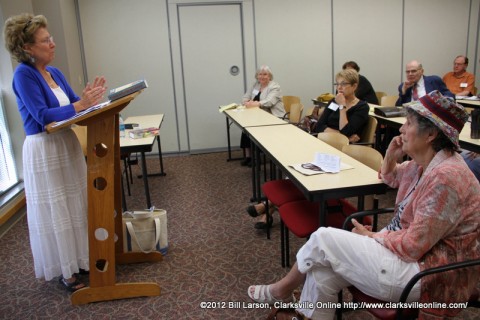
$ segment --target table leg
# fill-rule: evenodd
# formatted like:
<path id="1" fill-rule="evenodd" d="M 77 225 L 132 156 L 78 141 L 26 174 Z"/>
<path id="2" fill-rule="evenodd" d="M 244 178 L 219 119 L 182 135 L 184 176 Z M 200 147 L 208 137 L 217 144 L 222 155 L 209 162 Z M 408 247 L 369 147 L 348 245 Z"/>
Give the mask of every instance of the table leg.
<path id="1" fill-rule="evenodd" d="M 162 150 L 161 148 L 160 137 L 159 135 L 156 137 L 158 146 L 159 154 L 160 172 L 158 173 L 153 173 L 147 175 L 151 177 L 154 176 L 166 176 L 166 173 L 164 172 L 163 161 Z M 144 174 L 136 176 L 139 178 L 141 178 L 144 176 L 142 175 Z"/>
<path id="2" fill-rule="evenodd" d="M 228 156 L 227 161 L 237 160 L 241 160 L 243 159 L 242 157 L 236 158 L 232 158 L 231 145 L 231 141 L 230 128 L 233 122 L 229 122 L 228 116 L 227 118 L 226 116 L 226 120 L 227 138 L 228 152 Z"/>
<path id="3" fill-rule="evenodd" d="M 162 149 L 161 146 L 160 135 L 158 135 L 157 138 L 157 143 L 159 152 L 159 156 L 160 168 L 161 170 L 159 174 L 157 175 L 164 176 L 167 174 L 164 172 L 163 161 Z"/>
<path id="4" fill-rule="evenodd" d="M 145 192 L 147 205 L 147 208 L 151 208 L 151 202 L 149 188 L 147 170 L 145 156 L 145 152 L 141 152 L 142 171 L 142 175 L 143 179 Z"/>
<path id="5" fill-rule="evenodd" d="M 259 200 L 257 197 L 257 193 L 256 186 L 257 186 L 256 179 L 257 174 L 256 176 L 257 161 L 256 163 L 257 155 L 257 151 L 256 153 L 257 148 L 253 142 L 251 142 L 251 157 L 252 157 L 251 161 L 251 165 L 252 171 L 251 169 L 252 181 L 252 195 L 251 202 Z"/>
<path id="6" fill-rule="evenodd" d="M 226 121 L 227 137 L 228 153 L 228 157 L 227 161 L 231 161 L 232 160 L 231 153 L 231 149 L 230 132 L 230 125 L 228 119 L 228 117 L 226 117 Z"/>

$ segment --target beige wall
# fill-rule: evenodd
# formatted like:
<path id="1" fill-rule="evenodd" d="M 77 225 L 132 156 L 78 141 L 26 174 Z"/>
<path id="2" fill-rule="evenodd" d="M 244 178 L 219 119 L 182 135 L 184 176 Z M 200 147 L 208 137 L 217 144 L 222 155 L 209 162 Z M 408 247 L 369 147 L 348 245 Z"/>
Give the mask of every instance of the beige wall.
<path id="1" fill-rule="evenodd" d="M 442 75 L 452 69 L 453 58 L 458 54 L 467 54 L 471 61 L 468 70 L 480 78 L 480 43 L 479 24 L 480 0 L 334 0 L 245 0 L 253 11 L 253 21 L 246 21 L 245 31 L 253 30 L 255 37 L 255 48 L 247 48 L 247 59 L 254 59 L 256 65 L 269 64 L 285 95 L 299 95 L 306 106 L 310 106 L 310 99 L 322 93 L 333 91 L 333 78 L 345 60 L 356 60 L 359 64 L 362 72 L 372 83 L 376 90 L 396 95 L 396 88 L 403 80 L 405 63 L 412 59 L 419 59 L 423 62 L 426 74 Z M 171 25 L 173 12 L 170 8 L 185 0 L 101 0 L 79 0 L 80 15 L 86 58 L 86 67 L 89 79 L 100 73 L 106 76 L 111 88 L 141 78 L 147 79 L 150 86 L 125 112 L 125 116 L 163 112 L 166 116 L 162 129 L 162 145 L 164 152 L 188 151 L 181 142 L 186 136 L 184 104 L 177 94 L 182 75 L 172 67 L 172 58 L 177 58 L 178 52 L 172 50 L 172 36 L 176 26 Z M 2 18 L 25 11 L 45 14 L 50 21 L 50 30 L 57 44 L 57 57 L 54 63 L 64 71 L 77 93 L 81 92 L 84 80 L 78 39 L 74 0 L 0 0 Z M 2 48 L 0 60 L 2 88 L 17 159 L 20 159 L 23 132 L 10 87 L 11 77 L 15 64 L 10 61 Z M 215 83 L 215 79 L 204 79 L 221 89 L 222 83 Z M 190 3 L 208 2 L 191 0 Z M 224 129 L 217 134 L 226 135 Z M 253 67 L 246 72 L 253 74 Z"/>

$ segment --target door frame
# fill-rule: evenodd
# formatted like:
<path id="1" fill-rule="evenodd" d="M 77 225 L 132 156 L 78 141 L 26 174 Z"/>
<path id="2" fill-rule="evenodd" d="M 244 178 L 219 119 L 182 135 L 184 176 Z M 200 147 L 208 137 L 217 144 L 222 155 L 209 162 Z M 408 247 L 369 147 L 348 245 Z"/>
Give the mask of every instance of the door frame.
<path id="1" fill-rule="evenodd" d="M 257 63 L 257 58 L 255 38 L 254 13 L 253 0 L 227 0 L 217 1 L 187 0 L 168 0 L 168 6 L 169 28 L 171 52 L 171 61 L 174 85 L 175 107 L 180 150 L 183 151 L 191 152 L 191 148 L 189 138 L 189 131 L 187 117 L 186 92 L 181 48 L 179 8 L 183 6 L 227 5 L 230 4 L 239 4 L 241 12 L 241 26 L 243 49 L 243 56 L 244 88 L 244 92 L 254 79 Z M 224 123 L 223 118 L 220 122 Z"/>

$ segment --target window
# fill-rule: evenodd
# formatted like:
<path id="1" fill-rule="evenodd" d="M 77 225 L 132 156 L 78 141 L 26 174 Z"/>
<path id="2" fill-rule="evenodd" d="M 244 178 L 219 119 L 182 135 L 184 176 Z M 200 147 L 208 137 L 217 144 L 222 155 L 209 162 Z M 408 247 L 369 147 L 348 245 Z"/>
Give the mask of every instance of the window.
<path id="1" fill-rule="evenodd" d="M 0 93 L 0 195 L 1 195 L 18 182 L 18 178 L 14 160 L 13 155 L 10 138 L 7 125 L 4 114 L 4 110 L 2 98 Z"/>

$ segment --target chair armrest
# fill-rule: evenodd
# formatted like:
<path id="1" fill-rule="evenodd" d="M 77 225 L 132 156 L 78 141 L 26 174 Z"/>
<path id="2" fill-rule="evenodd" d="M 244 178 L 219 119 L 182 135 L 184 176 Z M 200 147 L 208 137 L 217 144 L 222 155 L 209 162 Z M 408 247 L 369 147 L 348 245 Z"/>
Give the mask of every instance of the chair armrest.
<path id="1" fill-rule="evenodd" d="M 282 120 L 289 119 L 289 116 L 290 112 L 286 112 L 282 118 L 281 117 Z"/>
<path id="2" fill-rule="evenodd" d="M 360 211 L 350 215 L 346 218 L 343 224 L 343 228 L 344 230 L 348 230 L 348 226 L 352 219 L 357 219 L 367 216 L 382 214 L 390 213 L 394 212 L 394 208 L 392 207 L 390 208 L 386 208 L 370 210 Z"/>
<path id="3" fill-rule="evenodd" d="M 406 302 L 406 301 L 411 290 L 418 281 L 422 278 L 428 275 L 464 268 L 473 266 L 480 265 L 480 258 L 475 260 L 471 260 L 459 262 L 452 263 L 441 266 L 431 268 L 421 271 L 412 277 L 405 287 L 401 294 L 399 302 Z"/>
<path id="4" fill-rule="evenodd" d="M 399 300 L 400 303 L 405 303 L 412 289 L 417 282 L 422 278 L 428 275 L 459 269 L 480 265 L 480 258 L 475 260 L 471 260 L 459 262 L 452 263 L 437 267 L 430 268 L 425 270 L 421 271 L 412 277 L 403 290 Z M 403 312 L 402 308 L 397 308 L 397 318 L 400 319 L 402 318 L 402 312 Z M 472 306 L 478 307 L 477 302 L 473 302 Z"/>

